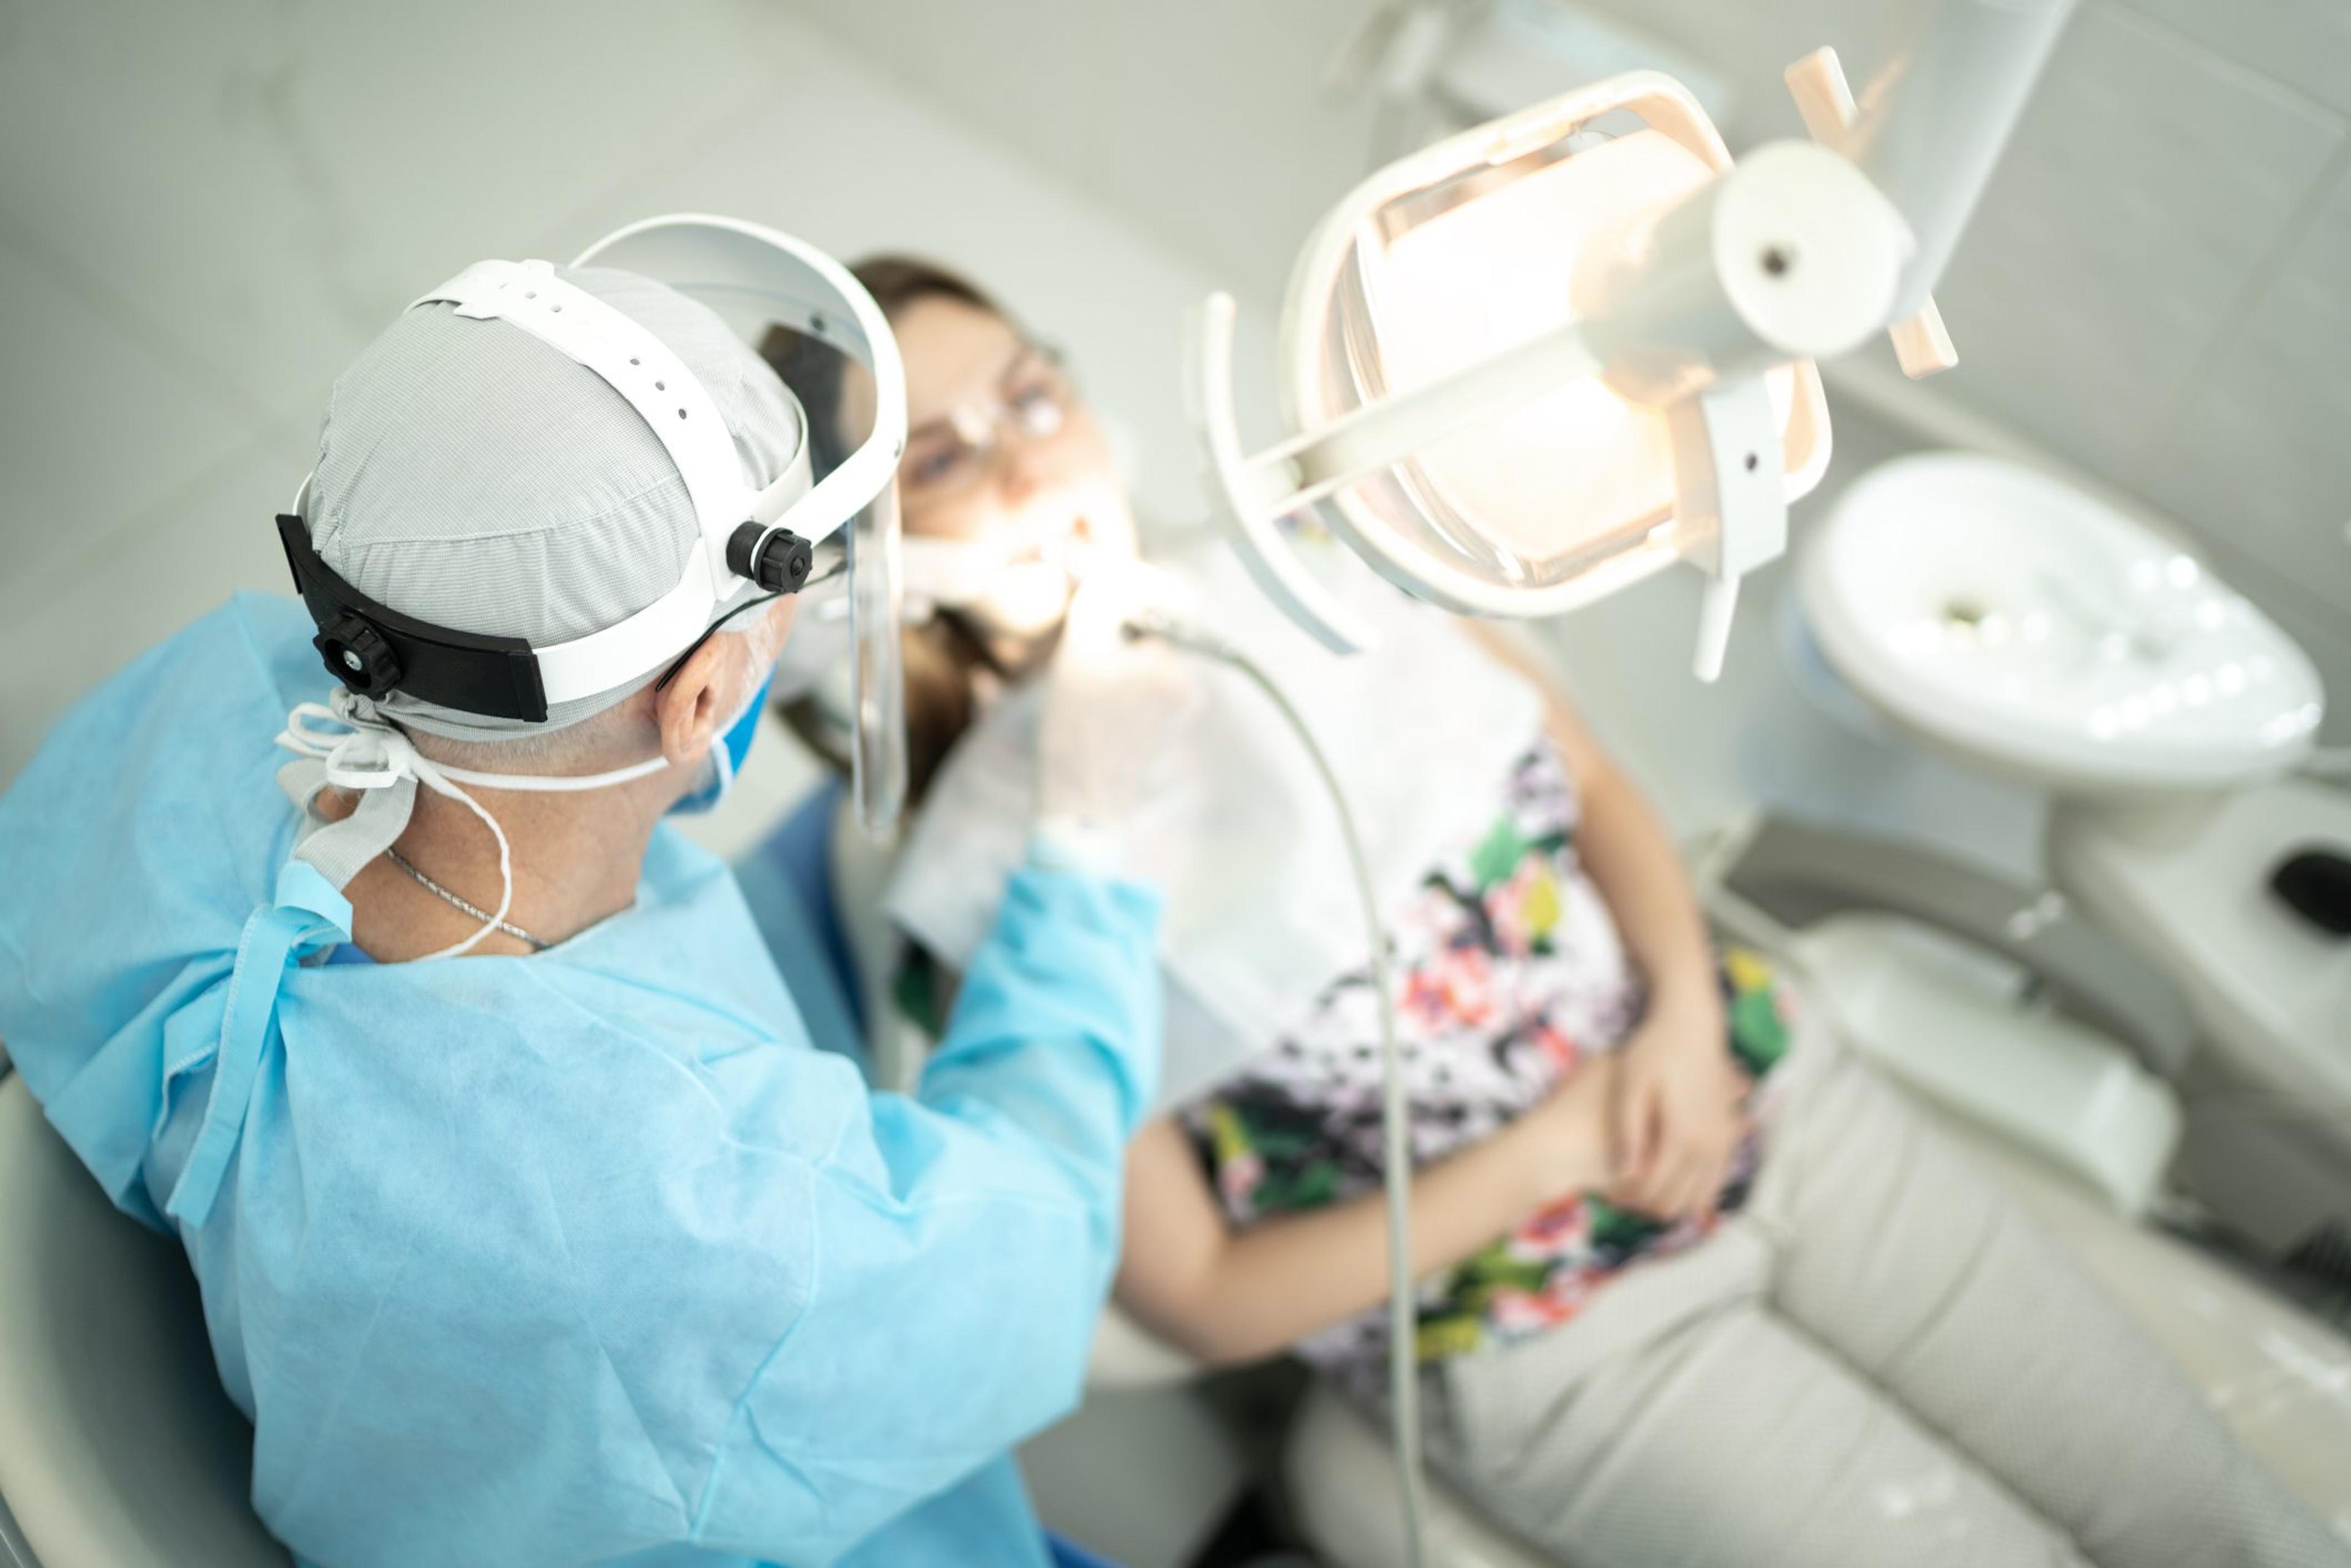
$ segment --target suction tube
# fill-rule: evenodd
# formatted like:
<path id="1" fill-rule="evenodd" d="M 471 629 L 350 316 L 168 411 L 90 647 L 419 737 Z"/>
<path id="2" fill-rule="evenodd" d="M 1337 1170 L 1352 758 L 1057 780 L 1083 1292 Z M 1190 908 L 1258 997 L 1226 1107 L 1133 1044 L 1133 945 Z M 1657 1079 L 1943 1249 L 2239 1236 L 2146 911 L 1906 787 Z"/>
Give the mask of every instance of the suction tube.
<path id="1" fill-rule="evenodd" d="M 1391 1423 L 1400 1484 L 1398 1500 L 1408 1568 L 1426 1568 L 1426 1481 L 1422 1452 L 1416 1335 L 1416 1284 L 1411 1266 L 1410 1199 L 1413 1171 L 1387 944 L 1366 855 L 1340 781 L 1299 710 L 1272 679 L 1241 652 L 1217 637 L 1155 612 L 1146 612 L 1127 622 L 1128 637 L 1152 636 L 1237 670 L 1266 695 L 1301 742 L 1326 791 L 1344 841 L 1369 942 L 1370 977 L 1377 1000 L 1383 1065 L 1383 1156 L 1389 1263 L 1388 1332 Z"/>

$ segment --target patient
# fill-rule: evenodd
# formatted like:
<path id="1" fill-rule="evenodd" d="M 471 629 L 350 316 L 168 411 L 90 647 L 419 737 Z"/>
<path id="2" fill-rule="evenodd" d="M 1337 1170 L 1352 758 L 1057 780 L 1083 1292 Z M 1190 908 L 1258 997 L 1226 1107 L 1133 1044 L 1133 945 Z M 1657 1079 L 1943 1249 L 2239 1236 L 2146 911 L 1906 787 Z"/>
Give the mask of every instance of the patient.
<path id="1" fill-rule="evenodd" d="M 1230 569 L 1206 556 L 1174 572 L 1198 618 L 1253 647 L 1280 682 L 1322 683 L 1333 743 L 1376 848 L 1416 858 L 1385 911 L 1411 1107 L 1418 1338 L 1431 1456 L 1458 1488 L 1516 1532 L 1572 1564 L 2346 1564 L 2351 1554 L 2237 1444 L 2181 1376 L 1990 1181 L 1844 1053 L 1758 955 L 1713 946 L 1673 847 L 1648 806 L 1569 706 L 1469 629 L 1370 584 L 1408 655 L 1344 665 L 1276 631 Z M 1363 962 L 1283 872 L 1307 863 L 1274 840 L 1232 853 L 1212 779 L 1178 769 L 1133 845 L 1171 876 L 1170 985 L 1192 1036 L 1227 1039 L 1228 1064 L 1138 1135 L 1132 1154 L 1118 1300 L 1138 1322 L 1206 1362 L 1236 1363 L 1290 1349 L 1372 1404 L 1382 1399 L 1384 1277 L 1376 1005 Z M 918 821 L 890 900 L 910 936 L 895 988 L 908 1011 L 935 1023 L 961 953 L 1017 851 L 1026 747 L 998 743 L 1087 564 L 1134 549 L 1106 441 L 1058 364 L 966 281 L 923 265 L 883 259 L 859 270 L 894 323 L 907 367 L 912 432 L 901 479 L 911 574 L 928 619 L 905 633 Z M 1203 674 L 1203 721 L 1248 727 L 1261 695 Z M 1238 866 L 1259 878 L 1246 913 L 1217 916 L 1217 890 L 1186 886 Z M 1201 744 L 1221 767 L 1255 767 L 1246 747 Z M 1271 761 L 1246 789 L 1279 798 L 1287 785 Z M 1218 918 L 1255 923 L 1249 942 L 1217 942 Z M 1437 701 L 1391 687 L 1436 670 Z M 821 741 L 821 707 L 801 703 L 794 722 Z M 810 410 L 821 435 L 845 411 Z"/>

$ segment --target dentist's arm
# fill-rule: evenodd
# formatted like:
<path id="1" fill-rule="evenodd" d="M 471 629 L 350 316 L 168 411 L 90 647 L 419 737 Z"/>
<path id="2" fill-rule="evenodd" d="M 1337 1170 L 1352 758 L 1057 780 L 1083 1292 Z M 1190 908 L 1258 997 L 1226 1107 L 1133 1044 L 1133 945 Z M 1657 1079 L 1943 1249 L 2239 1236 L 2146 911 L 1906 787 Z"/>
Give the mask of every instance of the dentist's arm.
<path id="1" fill-rule="evenodd" d="M 1078 1404 L 1087 1349 L 1117 1258 L 1124 1145 L 1150 1100 L 1158 1070 L 1156 896 L 1102 878 L 1033 867 L 1012 877 L 995 927 L 970 963 L 944 1042 L 912 1095 L 866 1093 L 845 1058 L 812 1051 L 778 1053 L 771 1093 L 779 1107 L 838 1103 L 845 1112 L 812 1156 L 719 1137 L 671 1151 L 681 1168 L 661 1197 L 663 1252 L 642 1260 L 645 1277 L 731 1281 L 733 1296 L 687 1290 L 693 1321 L 669 1326 L 664 1339 L 692 1368 L 669 1381 L 723 1392 L 736 1402 L 725 1431 L 680 1437 L 717 1447 L 694 1516 L 696 1543 L 758 1562 L 831 1563 L 890 1519 L 968 1476 Z"/>
<path id="2" fill-rule="evenodd" d="M 1155 943 L 1160 903 L 1155 893 L 1118 880 L 1122 830 L 1148 786 L 1150 768 L 1186 690 L 1185 672 L 1163 648 L 1139 646 L 1122 632 L 1131 598 L 1123 584 L 1089 582 L 1073 602 L 1050 671 L 1039 730 L 1037 820 L 1027 866 L 1008 882 L 993 932 L 960 977 L 942 1044 L 925 1069 L 915 1097 L 924 1106 L 1024 1138 L 1070 1164 L 1081 1182 L 1107 1166 L 1114 1181 L 1123 1147 L 1157 1090 L 1160 1022 Z M 1116 1249 L 1115 1193 L 1100 1229 L 1102 1246 Z M 1042 1097 L 1024 1082 L 1029 1076 L 1055 1086 Z M 1106 1152 L 1100 1144 L 1105 1130 L 1117 1140 Z"/>
<path id="3" fill-rule="evenodd" d="M 1061 820 L 1040 823 L 1026 866 L 1010 875 L 989 934 L 967 964 L 943 1039 L 913 1095 L 853 1093 L 820 1158 L 686 1206 L 695 1235 L 716 1235 L 730 1250 L 747 1228 L 799 1254 L 745 1274 L 768 1287 L 764 1333 L 783 1333 L 759 1353 L 697 1521 L 700 1543 L 762 1560 L 829 1562 L 917 1500 L 963 1479 L 1078 1403 L 1089 1342 L 1116 1262 L 1124 1149 L 1156 1090 L 1161 1021 L 1155 893 L 1113 877 L 1118 832 L 1159 737 L 1144 673 L 1122 665 L 1115 645 L 1079 667 L 1066 642 L 1041 723 L 1040 792 Z M 816 1079 L 854 1071 L 844 1060 L 809 1051 L 781 1065 Z M 777 1210 L 764 1226 L 728 1225 L 727 1215 L 747 1203 Z M 816 1090 L 782 1085 L 778 1099 L 813 1103 Z M 762 1313 L 730 1310 L 713 1321 L 760 1321 Z"/>

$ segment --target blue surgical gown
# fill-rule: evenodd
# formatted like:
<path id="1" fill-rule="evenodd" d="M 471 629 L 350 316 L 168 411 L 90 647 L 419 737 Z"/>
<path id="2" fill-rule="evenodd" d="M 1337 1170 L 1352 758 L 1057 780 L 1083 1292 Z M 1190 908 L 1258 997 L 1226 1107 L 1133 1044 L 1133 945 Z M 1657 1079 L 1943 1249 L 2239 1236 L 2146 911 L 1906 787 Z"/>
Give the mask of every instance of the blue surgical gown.
<path id="1" fill-rule="evenodd" d="M 868 1093 L 850 1056 L 814 1048 L 725 866 L 665 829 L 653 835 L 635 906 L 542 955 L 388 965 L 329 964 L 340 900 L 319 879 L 285 873 L 295 829 L 271 741 L 291 701 L 323 695 L 307 618 L 291 601 L 244 596 L 159 646 L 71 711 L 0 804 L 0 1035 L 48 1116 L 123 1210 L 181 1236 L 198 1278 L 218 1372 L 254 1425 L 253 1504 L 299 1556 L 331 1568 L 431 1564 L 1043 1564 L 1044 1548 L 1006 1448 L 1071 1407 L 1115 1251 L 1122 1147 L 1153 1095 L 1158 1053 L 1153 897 L 1124 885 L 1032 870 L 1014 883 L 997 935 L 967 976 L 948 1040 L 913 1097 Z"/>

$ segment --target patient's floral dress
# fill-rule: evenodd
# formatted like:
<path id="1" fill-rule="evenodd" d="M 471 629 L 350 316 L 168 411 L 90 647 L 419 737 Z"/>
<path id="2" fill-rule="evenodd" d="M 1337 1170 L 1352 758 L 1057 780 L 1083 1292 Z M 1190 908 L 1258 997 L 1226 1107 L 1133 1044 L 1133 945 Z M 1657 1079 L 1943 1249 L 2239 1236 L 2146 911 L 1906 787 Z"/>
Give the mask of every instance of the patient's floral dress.
<path id="1" fill-rule="evenodd" d="M 1482 1138 L 1539 1103 L 1587 1057 L 1614 1048 L 1640 1019 L 1644 995 L 1610 915 L 1573 848 L 1579 802 L 1559 753 L 1545 740 L 1517 763 L 1492 828 L 1436 865 L 1390 934 L 1415 1163 L 1426 1164 Z M 1365 1194 L 1380 1186 L 1382 1079 L 1375 998 L 1364 972 L 1335 979 L 1294 1029 L 1183 1114 L 1228 1218 L 1238 1225 Z M 1615 1272 L 1638 1259 L 1683 1249 L 1706 1234 L 1705 1221 L 1661 1225 L 1586 1197 L 1549 1207 L 1426 1287 L 1418 1305 L 1418 1354 L 1427 1361 L 1566 1322 Z M 1786 1050 L 1792 1015 L 1783 991 L 1757 956 L 1733 947 L 1720 956 L 1731 1052 L 1750 1080 L 1761 1080 Z M 1297 1347 L 1310 1361 L 1344 1377 L 1374 1375 L 1385 1351 L 1385 1313 L 1380 1310 L 1320 1333 Z M 1742 1202 L 1756 1169 L 1759 1141 L 1750 1130 L 1734 1160 L 1720 1206 L 1727 1212 Z"/>

